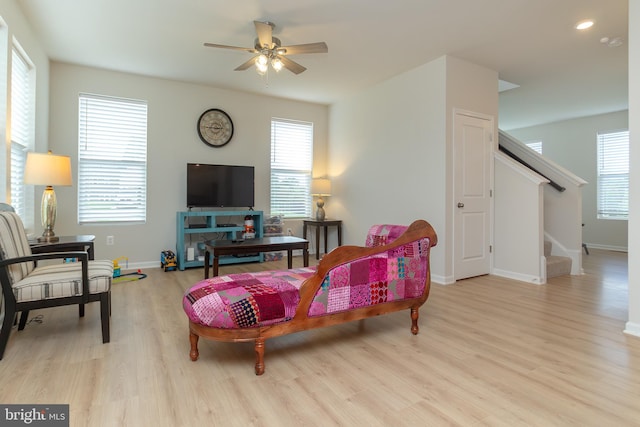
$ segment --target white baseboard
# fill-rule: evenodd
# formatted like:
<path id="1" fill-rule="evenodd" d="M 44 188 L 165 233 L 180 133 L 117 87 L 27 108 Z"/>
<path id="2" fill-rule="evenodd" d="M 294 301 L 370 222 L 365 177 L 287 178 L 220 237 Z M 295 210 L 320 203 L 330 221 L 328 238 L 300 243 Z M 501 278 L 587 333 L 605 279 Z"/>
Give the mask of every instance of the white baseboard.
<path id="1" fill-rule="evenodd" d="M 538 285 L 544 284 L 547 282 L 541 277 L 531 275 L 527 275 L 519 273 L 498 269 L 494 269 L 492 274 L 498 276 L 519 281 L 530 283 Z"/>
<path id="2" fill-rule="evenodd" d="M 456 282 L 454 278 L 455 277 L 449 276 L 451 277 L 431 274 L 431 279 L 432 283 L 442 285 L 448 285 L 453 284 Z"/>
<path id="3" fill-rule="evenodd" d="M 141 270 L 147 268 L 161 268 L 161 264 L 159 260 L 157 261 L 151 261 L 135 263 L 129 263 L 128 266 L 122 266 L 120 267 L 124 270 L 136 270 L 140 269 Z"/>
<path id="4" fill-rule="evenodd" d="M 631 321 L 627 322 L 625 326 L 624 333 L 630 335 L 638 337 L 640 337 L 640 323 L 630 322 Z"/>
<path id="5" fill-rule="evenodd" d="M 597 244 L 585 243 L 587 247 L 587 249 L 597 249 L 613 251 L 620 252 L 628 252 L 628 248 L 619 246 L 601 245 Z"/>

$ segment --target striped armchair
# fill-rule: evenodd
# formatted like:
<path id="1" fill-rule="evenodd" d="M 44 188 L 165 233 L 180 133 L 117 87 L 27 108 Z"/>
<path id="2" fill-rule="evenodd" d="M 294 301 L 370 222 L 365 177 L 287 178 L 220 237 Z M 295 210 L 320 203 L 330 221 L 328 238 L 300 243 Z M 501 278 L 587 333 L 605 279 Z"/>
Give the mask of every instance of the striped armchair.
<path id="1" fill-rule="evenodd" d="M 0 280 L 2 287 L 0 301 L 5 310 L 0 331 L 0 360 L 3 356 L 16 314 L 21 312 L 18 330 L 24 329 L 30 310 L 66 305 L 80 305 L 80 317 L 84 314 L 84 304 L 96 301 L 100 301 L 103 344 L 110 341 L 110 293 L 113 270 L 112 260 L 89 261 L 87 252 L 58 252 L 33 255 L 20 217 L 15 212 L 0 212 Z M 37 265 L 40 260 L 76 258 L 79 262 Z"/>

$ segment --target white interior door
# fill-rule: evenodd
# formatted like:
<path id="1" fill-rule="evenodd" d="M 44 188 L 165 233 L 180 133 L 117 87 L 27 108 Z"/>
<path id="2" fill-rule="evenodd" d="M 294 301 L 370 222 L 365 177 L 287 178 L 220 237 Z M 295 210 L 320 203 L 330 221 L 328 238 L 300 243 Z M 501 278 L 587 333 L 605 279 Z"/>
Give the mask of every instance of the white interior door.
<path id="1" fill-rule="evenodd" d="M 456 280 L 490 273 L 490 220 L 491 198 L 491 164 L 493 120 L 458 112 L 454 119 L 454 217 L 454 276 Z"/>

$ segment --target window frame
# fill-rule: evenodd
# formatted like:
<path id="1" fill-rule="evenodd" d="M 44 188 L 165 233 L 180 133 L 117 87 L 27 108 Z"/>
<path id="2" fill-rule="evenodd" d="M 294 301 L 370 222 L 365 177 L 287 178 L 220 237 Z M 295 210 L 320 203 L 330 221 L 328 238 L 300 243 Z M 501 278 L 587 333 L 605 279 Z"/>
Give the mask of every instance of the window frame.
<path id="1" fill-rule="evenodd" d="M 10 85 L 11 89 L 10 96 L 11 113 L 10 124 L 10 173 L 9 177 L 10 183 L 10 203 L 23 220 L 27 230 L 35 228 L 35 213 L 34 209 L 35 197 L 34 186 L 24 184 L 24 169 L 28 152 L 34 150 L 35 142 L 35 66 L 18 41 L 13 37 L 11 48 L 11 80 Z"/>
<path id="2" fill-rule="evenodd" d="M 610 220 L 628 220 L 629 210 L 629 135 L 628 128 L 619 130 L 598 132 L 596 144 L 597 158 L 596 170 L 597 176 L 597 208 L 596 213 L 597 219 Z"/>
<path id="3" fill-rule="evenodd" d="M 284 218 L 306 218 L 311 217 L 312 211 L 311 182 L 312 176 L 313 156 L 314 122 L 287 119 L 274 117 L 271 121 L 270 185 L 270 207 L 272 215 L 280 215 Z M 296 183 L 292 187 L 291 183 Z"/>
<path id="4" fill-rule="evenodd" d="M 85 93 L 80 93 L 78 97 L 78 206 L 77 219 L 79 224 L 122 224 L 145 223 L 147 212 L 147 152 L 148 104 L 146 100 L 140 100 Z"/>

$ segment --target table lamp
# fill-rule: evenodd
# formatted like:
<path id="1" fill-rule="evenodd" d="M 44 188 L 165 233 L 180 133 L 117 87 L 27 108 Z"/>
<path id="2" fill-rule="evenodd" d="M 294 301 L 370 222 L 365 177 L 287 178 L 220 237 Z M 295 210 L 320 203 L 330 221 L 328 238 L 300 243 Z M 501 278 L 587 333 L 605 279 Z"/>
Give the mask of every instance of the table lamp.
<path id="1" fill-rule="evenodd" d="M 324 201 L 322 197 L 331 195 L 331 183 L 329 179 L 325 178 L 314 178 L 312 182 L 311 188 L 313 196 L 317 196 L 317 203 L 316 220 L 320 221 L 324 221 L 325 219 Z"/>
<path id="2" fill-rule="evenodd" d="M 43 234 L 38 239 L 39 242 L 55 242 L 60 239 L 55 235 L 54 229 L 57 207 L 56 195 L 53 189 L 53 185 L 62 186 L 72 186 L 71 167 L 70 157 L 66 156 L 53 155 L 50 150 L 47 154 L 31 152 L 27 153 L 27 157 L 25 166 L 24 181 L 25 184 L 39 185 L 45 185 L 46 187 L 43 193 L 41 205 L 41 219 L 44 230 Z"/>

